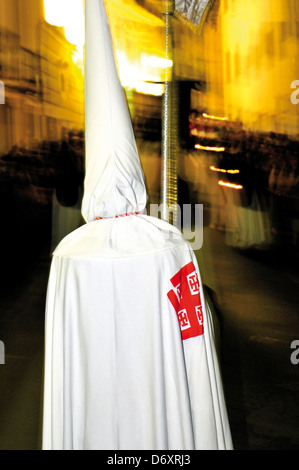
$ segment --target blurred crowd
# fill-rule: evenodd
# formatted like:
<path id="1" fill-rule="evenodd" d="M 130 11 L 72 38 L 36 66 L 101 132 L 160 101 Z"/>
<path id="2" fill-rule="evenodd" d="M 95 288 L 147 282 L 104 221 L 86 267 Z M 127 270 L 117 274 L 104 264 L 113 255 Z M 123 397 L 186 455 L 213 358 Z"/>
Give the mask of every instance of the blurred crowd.
<path id="1" fill-rule="evenodd" d="M 225 230 L 227 234 L 227 242 L 237 247 L 266 246 L 284 244 L 299 248 L 299 203 L 298 142 L 285 135 L 280 135 L 273 132 L 261 134 L 243 129 L 240 123 L 221 122 L 204 127 L 200 121 L 191 119 L 190 131 L 189 152 L 200 167 L 202 175 L 201 183 L 197 184 L 200 198 L 204 200 L 207 196 L 211 207 L 211 227 Z M 208 149 L 194 150 L 194 146 L 199 142 Z M 219 181 L 224 184 L 219 188 Z M 216 152 L 212 149 L 221 150 Z"/>
<path id="2" fill-rule="evenodd" d="M 80 130 L 72 130 L 67 132 L 61 141 L 49 141 L 37 142 L 30 146 L 14 146 L 7 154 L 0 156 L 0 194 L 1 212 L 5 227 L 0 236 L 0 244 L 13 248 L 16 255 L 23 254 L 24 246 L 29 252 L 32 248 L 36 250 L 46 244 L 52 248 L 65 235 L 82 223 L 80 208 L 83 188 L 84 170 L 84 132 Z"/>
<path id="3" fill-rule="evenodd" d="M 299 248 L 299 203 L 298 144 L 286 136 L 273 133 L 261 134 L 244 130 L 240 124 L 226 122 L 206 127 L 204 132 L 191 121 L 189 139 L 185 147 L 178 152 L 178 176 L 179 204 L 203 203 L 209 218 L 210 228 L 226 231 L 226 243 L 238 247 L 265 247 L 282 244 L 286 244 L 294 248 Z M 47 236 L 52 250 L 65 235 L 82 224 L 81 208 L 84 174 L 84 130 L 70 130 L 60 142 L 41 142 L 29 147 L 14 147 L 8 154 L 0 156 L 0 175 L 1 209 L 2 215 L 8 226 L 6 243 L 11 240 L 11 232 L 18 234 L 20 227 L 31 227 L 28 239 L 32 243 Z M 156 139 L 141 138 L 137 141 L 151 203 L 159 203 L 161 191 L 161 142 Z M 195 149 L 194 145 L 199 142 L 208 149 Z M 223 147 L 218 152 L 213 151 L 213 147 Z"/>

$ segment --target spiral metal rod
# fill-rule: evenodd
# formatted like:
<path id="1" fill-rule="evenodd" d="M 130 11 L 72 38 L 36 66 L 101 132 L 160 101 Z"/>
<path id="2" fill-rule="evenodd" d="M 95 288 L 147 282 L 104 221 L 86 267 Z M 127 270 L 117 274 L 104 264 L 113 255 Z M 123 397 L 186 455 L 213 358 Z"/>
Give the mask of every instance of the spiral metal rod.
<path id="1" fill-rule="evenodd" d="M 161 194 L 162 198 L 162 218 L 176 226 L 177 220 L 177 135 L 178 123 L 177 83 L 175 79 L 174 64 L 173 29 L 174 7 L 174 1 L 169 1 L 165 0 L 164 5 L 165 25 L 165 57 L 173 63 L 172 67 L 168 67 L 165 73 L 165 90 L 163 98 L 162 111 L 162 141 L 161 146 L 162 168 Z"/>

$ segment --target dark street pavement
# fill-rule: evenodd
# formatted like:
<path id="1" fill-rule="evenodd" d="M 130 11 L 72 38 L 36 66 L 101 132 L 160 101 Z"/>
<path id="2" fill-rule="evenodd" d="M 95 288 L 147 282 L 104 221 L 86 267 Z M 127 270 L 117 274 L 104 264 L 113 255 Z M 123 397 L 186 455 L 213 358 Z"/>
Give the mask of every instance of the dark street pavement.
<path id="1" fill-rule="evenodd" d="M 235 450 L 299 450 L 299 405 L 297 397 L 299 389 L 299 366 L 293 365 L 290 359 L 291 351 L 290 346 L 293 340 L 299 337 L 298 299 L 299 281 L 298 264 L 293 253 L 254 250 L 250 251 L 242 251 L 231 248 L 225 245 L 223 232 L 206 229 L 203 248 L 199 256 L 204 281 L 216 292 L 222 336 L 221 341 L 221 357 L 225 390 Z"/>
<path id="2" fill-rule="evenodd" d="M 297 397 L 299 390 L 299 366 L 293 365 L 290 360 L 292 340 L 299 339 L 298 299 L 299 295 L 299 275 L 296 271 L 296 261 L 291 254 L 256 251 L 246 252 L 233 249 L 225 245 L 224 232 L 205 227 L 203 248 L 197 253 L 204 281 L 215 293 L 221 328 L 221 358 L 224 384 L 235 450 L 299 450 L 299 403 Z M 0 450 L 39 450 L 41 445 L 42 391 L 44 332 L 44 309 L 50 258 L 48 248 L 41 248 L 32 259 L 30 255 L 12 257 L 8 251 L 11 269 L 7 271 L 4 263 L 2 274 L 5 273 L 1 286 L 0 311 L 0 339 L 6 344 L 5 365 L 0 365 Z"/>

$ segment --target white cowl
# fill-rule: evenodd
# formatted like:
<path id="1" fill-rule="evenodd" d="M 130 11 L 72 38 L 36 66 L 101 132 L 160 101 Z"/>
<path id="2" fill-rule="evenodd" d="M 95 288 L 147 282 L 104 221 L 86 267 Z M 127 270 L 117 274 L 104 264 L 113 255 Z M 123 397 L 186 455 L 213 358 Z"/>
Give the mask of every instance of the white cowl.
<path id="1" fill-rule="evenodd" d="M 117 76 L 109 27 L 103 0 L 86 0 L 86 174 L 82 212 L 87 223 L 64 238 L 54 252 L 49 279 L 46 308 L 43 449 L 60 450 L 164 450 L 232 449 L 232 444 L 210 311 L 204 296 L 199 269 L 192 249 L 177 229 L 163 221 L 143 214 L 146 204 L 146 190 L 124 93 Z"/>
<path id="2" fill-rule="evenodd" d="M 136 211 L 140 212 L 144 211 L 147 200 L 147 195 L 132 127 L 131 119 L 123 90 L 117 72 L 109 26 L 103 1 L 86 1 L 85 88 L 86 116 L 85 128 L 86 146 L 86 171 L 84 193 L 82 208 L 83 216 L 87 222 L 92 222 L 97 217 L 111 217 Z"/>

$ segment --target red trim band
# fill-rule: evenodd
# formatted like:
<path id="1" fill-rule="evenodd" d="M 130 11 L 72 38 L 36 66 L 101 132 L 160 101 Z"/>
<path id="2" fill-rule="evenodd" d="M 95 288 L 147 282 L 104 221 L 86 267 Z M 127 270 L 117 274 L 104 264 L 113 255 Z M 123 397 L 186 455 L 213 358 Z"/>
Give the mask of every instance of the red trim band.
<path id="1" fill-rule="evenodd" d="M 132 212 L 130 213 L 129 213 L 118 215 L 114 217 L 96 217 L 95 220 L 101 220 L 114 218 L 127 217 L 131 215 L 140 215 L 140 213 L 138 212 Z"/>

